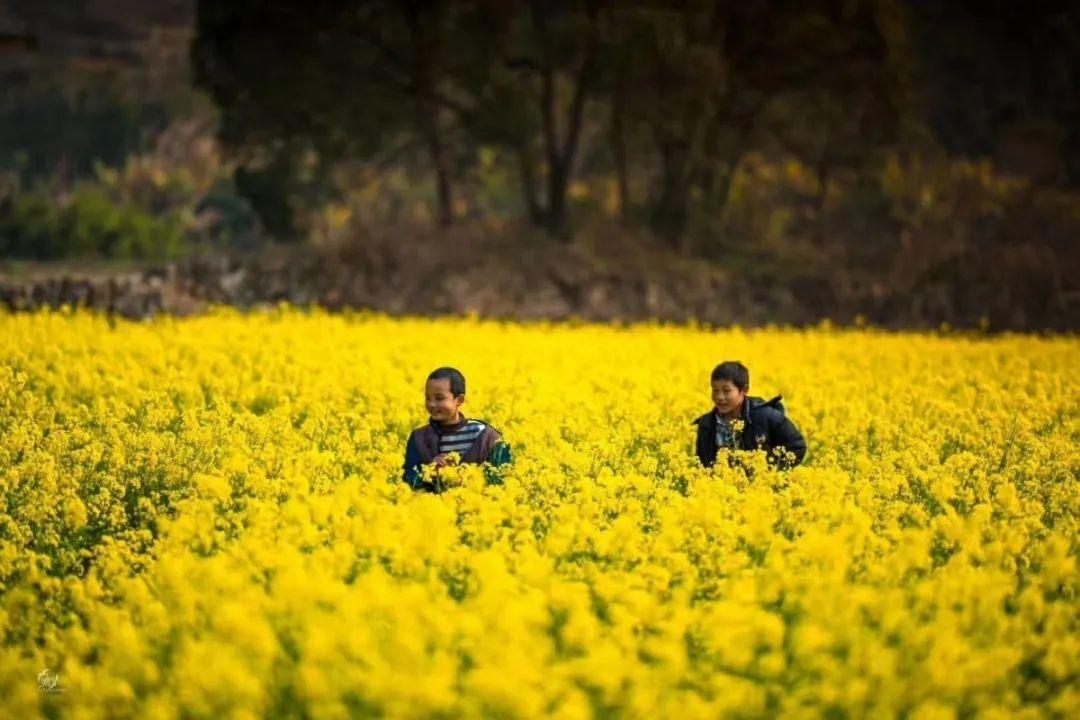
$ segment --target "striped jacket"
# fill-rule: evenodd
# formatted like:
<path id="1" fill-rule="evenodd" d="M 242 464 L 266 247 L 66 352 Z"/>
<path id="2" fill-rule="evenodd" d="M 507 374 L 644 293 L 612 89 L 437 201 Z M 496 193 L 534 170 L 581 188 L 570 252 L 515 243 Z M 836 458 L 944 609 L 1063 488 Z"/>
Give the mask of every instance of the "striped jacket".
<path id="1" fill-rule="evenodd" d="M 403 467 L 403 480 L 414 489 L 437 490 L 432 484 L 423 481 L 422 466 L 431 463 L 438 454 L 449 452 L 459 452 L 462 463 L 489 463 L 496 467 L 511 462 L 509 447 L 495 429 L 481 421 L 462 418 L 461 422 L 455 426 L 444 427 L 433 421 L 412 431 L 407 442 Z"/>

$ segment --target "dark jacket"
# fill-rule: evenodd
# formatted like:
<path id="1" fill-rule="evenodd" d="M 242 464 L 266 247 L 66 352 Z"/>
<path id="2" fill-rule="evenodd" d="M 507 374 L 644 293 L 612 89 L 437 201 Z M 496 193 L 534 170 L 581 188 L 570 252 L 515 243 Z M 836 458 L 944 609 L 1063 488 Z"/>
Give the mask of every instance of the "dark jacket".
<path id="1" fill-rule="evenodd" d="M 785 415 L 781 395 L 767 401 L 757 397 L 747 397 L 742 406 L 743 429 L 738 442 L 739 448 L 745 450 L 764 449 L 768 454 L 770 463 L 777 462 L 772 449 L 782 447 L 794 455 L 794 461 L 779 463 L 785 468 L 799 464 L 806 454 L 806 442 L 795 424 Z M 709 467 L 715 463 L 718 452 L 716 438 L 718 418 L 714 409 L 693 421 L 697 426 L 696 454 L 703 465 Z"/>
<path id="2" fill-rule="evenodd" d="M 407 441 L 403 466 L 403 479 L 412 489 L 434 491 L 439 490 L 434 483 L 424 482 L 422 466 L 430 464 L 439 453 L 439 443 L 443 428 L 433 420 L 427 425 L 413 430 Z M 496 467 L 510 463 L 512 459 L 509 446 L 503 441 L 501 435 L 485 422 L 485 428 L 477 437 L 469 449 L 461 454 L 461 463 L 488 463 Z M 494 474 L 488 476 L 490 482 L 496 482 Z M 467 421 L 463 418 L 462 423 Z"/>

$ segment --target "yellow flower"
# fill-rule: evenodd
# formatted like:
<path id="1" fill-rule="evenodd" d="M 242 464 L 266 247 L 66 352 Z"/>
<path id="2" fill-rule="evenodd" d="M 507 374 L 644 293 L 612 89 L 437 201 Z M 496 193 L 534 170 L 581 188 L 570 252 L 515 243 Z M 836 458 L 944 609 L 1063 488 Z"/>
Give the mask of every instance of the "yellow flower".
<path id="1" fill-rule="evenodd" d="M 214 716 L 407 717 L 819 717 L 1072 717 L 1078 709 L 1079 601 L 1080 342 L 1076 338 L 885 332 L 827 324 L 804 330 L 493 322 L 294 310 L 285 305 L 246 313 L 218 307 L 203 317 L 117 324 L 79 311 L 0 316 L 0 584 L 0 717 L 77 714 L 85 718 Z M 784 394 L 789 414 L 809 439 L 808 463 L 784 474 L 770 467 L 762 452 L 732 451 L 736 463 L 700 468 L 689 422 L 709 406 L 708 369 L 688 360 L 717 354 L 749 365 L 755 395 Z M 417 387 L 432 366 L 457 366 L 470 378 L 469 413 L 499 429 L 515 458 L 492 485 L 481 466 L 452 463 L 425 470 L 446 492 L 416 494 L 400 480 L 406 433 L 425 418 Z M 45 667 L 58 674 L 64 692 L 43 693 L 34 680 Z"/>

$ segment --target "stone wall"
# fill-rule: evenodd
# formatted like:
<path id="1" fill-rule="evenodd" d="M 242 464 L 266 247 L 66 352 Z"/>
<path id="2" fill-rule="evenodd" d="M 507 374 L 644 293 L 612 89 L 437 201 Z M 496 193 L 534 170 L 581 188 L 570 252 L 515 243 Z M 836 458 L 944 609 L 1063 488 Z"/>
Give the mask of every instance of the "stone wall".
<path id="1" fill-rule="evenodd" d="M 715 325 L 812 325 L 826 318 L 840 324 L 852 324 L 860 316 L 873 325 L 890 328 L 985 327 L 995 330 L 1080 330 L 1080 298 L 1032 293 L 1026 306 L 1008 299 L 995 303 L 984 283 L 958 283 L 947 278 L 916 287 L 889 287 L 880 283 L 854 282 L 850 275 L 793 274 L 776 280 L 755 279 L 708 262 L 690 260 L 628 242 L 605 248 L 479 236 L 454 228 L 425 235 L 389 235 L 343 247 L 317 249 L 307 245 L 271 248 L 244 255 L 200 257 L 136 269 L 72 269 L 68 266 L 40 266 L 15 272 L 0 265 L 0 306 L 16 312 L 67 306 L 88 308 L 133 320 L 165 313 L 180 316 L 201 312 L 212 304 L 246 308 L 279 303 L 374 310 L 395 315 L 464 315 L 523 320 L 658 321 L 698 321 Z"/>

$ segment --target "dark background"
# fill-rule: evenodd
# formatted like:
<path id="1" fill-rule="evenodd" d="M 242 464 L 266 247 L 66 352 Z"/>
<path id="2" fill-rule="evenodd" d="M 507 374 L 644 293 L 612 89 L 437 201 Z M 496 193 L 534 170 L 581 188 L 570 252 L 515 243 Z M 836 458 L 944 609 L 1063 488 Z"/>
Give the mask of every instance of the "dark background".
<path id="1" fill-rule="evenodd" d="M 994 329 L 1077 329 L 1080 188 L 1080 4 L 908 0 L 776 2 L 427 2 L 11 0 L 0 3 L 0 251 L 8 305 L 20 307 L 63 300 L 63 290 L 40 291 L 39 284 L 58 275 L 96 277 L 137 270 L 164 278 L 163 308 L 181 311 L 207 301 L 238 303 L 286 300 L 426 313 L 474 311 L 496 316 L 808 323 L 824 318 L 899 326 L 953 325 Z"/>

